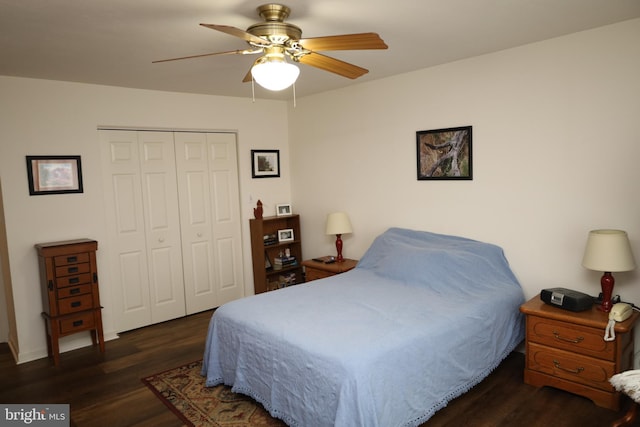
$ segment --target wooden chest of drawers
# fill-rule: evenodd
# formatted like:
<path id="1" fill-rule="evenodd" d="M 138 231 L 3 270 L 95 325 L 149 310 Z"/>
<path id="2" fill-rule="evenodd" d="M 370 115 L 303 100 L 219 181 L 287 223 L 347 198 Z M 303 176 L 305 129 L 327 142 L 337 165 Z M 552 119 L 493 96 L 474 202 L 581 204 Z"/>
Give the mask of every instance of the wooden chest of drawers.
<path id="1" fill-rule="evenodd" d="M 96 260 L 97 242 L 89 239 L 79 239 L 66 241 L 36 244 L 35 246 L 38 252 L 43 301 L 43 316 L 46 328 L 48 353 L 57 367 L 59 363 L 59 339 L 64 336 L 84 331 L 89 331 L 94 345 L 99 344 L 100 350 L 104 353 L 104 344 Z"/>
<path id="2" fill-rule="evenodd" d="M 589 398 L 599 406 L 618 410 L 620 406 L 620 396 L 609 383 L 609 378 L 616 373 L 633 368 L 633 355 L 634 345 L 633 328 L 639 315 L 635 311 L 630 319 L 615 325 L 616 341 L 604 341 L 603 337 L 608 321 L 608 313 L 601 312 L 597 307 L 581 312 L 573 312 L 560 309 L 544 303 L 537 296 L 521 306 L 521 311 L 527 316 L 526 325 L 526 362 L 524 376 L 525 383 L 537 386 L 553 386 Z"/>

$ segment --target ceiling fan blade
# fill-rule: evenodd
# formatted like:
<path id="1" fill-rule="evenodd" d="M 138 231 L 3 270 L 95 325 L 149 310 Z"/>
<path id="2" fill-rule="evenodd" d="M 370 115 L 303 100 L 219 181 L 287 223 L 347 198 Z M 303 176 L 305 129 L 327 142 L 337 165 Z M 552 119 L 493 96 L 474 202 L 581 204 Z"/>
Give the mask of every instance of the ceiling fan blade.
<path id="1" fill-rule="evenodd" d="M 369 72 L 368 70 L 346 62 L 327 56 L 315 52 L 299 57 L 299 62 L 327 71 L 352 79 L 355 79 Z"/>
<path id="2" fill-rule="evenodd" d="M 157 63 L 173 61 L 187 59 L 197 58 L 202 57 L 219 55 L 236 54 L 249 54 L 258 53 L 263 51 L 259 49 L 257 50 L 239 50 L 220 52 L 210 53 L 195 55 L 180 57 L 167 59 L 152 61 L 152 63 Z"/>
<path id="3" fill-rule="evenodd" d="M 253 64 L 252 66 L 246 74 L 242 81 L 244 83 L 252 81 L 252 70 Z"/>
<path id="4" fill-rule="evenodd" d="M 238 28 L 224 25 L 208 24 L 201 23 L 200 25 L 208 28 L 223 32 L 230 35 L 241 38 L 248 42 L 252 42 L 260 45 L 269 44 L 268 41 L 260 37 L 256 36 Z"/>
<path id="5" fill-rule="evenodd" d="M 302 47 L 308 50 L 314 51 L 337 50 L 353 50 L 376 49 L 387 49 L 388 47 L 378 34 L 374 33 L 360 33 L 358 34 L 351 34 L 330 36 L 302 39 L 299 42 Z"/>

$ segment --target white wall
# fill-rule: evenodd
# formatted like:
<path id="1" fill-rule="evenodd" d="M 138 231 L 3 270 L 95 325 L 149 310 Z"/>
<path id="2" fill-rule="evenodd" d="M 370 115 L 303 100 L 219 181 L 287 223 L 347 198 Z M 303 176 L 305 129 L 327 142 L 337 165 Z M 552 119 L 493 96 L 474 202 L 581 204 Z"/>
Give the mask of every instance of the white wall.
<path id="1" fill-rule="evenodd" d="M 589 31 L 301 99 L 290 111 L 290 138 L 293 175 L 293 206 L 301 215 L 305 257 L 335 253 L 334 238 L 323 235 L 325 214 L 342 209 L 350 214 L 355 233 L 343 237 L 345 257 L 359 258 L 376 236 L 391 225 L 465 236 L 501 245 L 529 298 L 544 288 L 562 286 L 598 295 L 600 273 L 585 270 L 580 264 L 589 229 L 617 227 L 628 231 L 638 263 L 640 259 L 640 134 L 637 123 L 640 118 L 640 19 Z M 473 181 L 417 181 L 415 131 L 473 125 Z M 640 305 L 640 272 L 617 273 L 615 293 Z M 411 51 L 406 54 L 428 55 L 428 52 Z"/>
<path id="2" fill-rule="evenodd" d="M 113 338 L 114 332 L 108 265 L 105 251 L 100 251 L 100 242 L 106 242 L 105 221 L 105 205 L 102 192 L 102 176 L 97 131 L 98 126 L 115 126 L 166 129 L 233 130 L 238 132 L 239 163 L 244 250 L 246 295 L 253 292 L 248 226 L 257 198 L 262 198 L 267 212 L 283 200 L 291 200 L 289 164 L 286 102 L 231 98 L 159 92 L 8 77 L 0 77 L 0 180 L 2 184 L 11 274 L 18 332 L 16 337 L 8 337 L 21 362 L 46 356 L 46 345 L 41 303 L 37 256 L 33 244 L 83 237 L 99 240 L 98 265 L 105 334 Z M 29 196 L 25 155 L 82 155 L 84 194 Z M 251 179 L 251 164 L 250 149 L 281 149 L 281 179 Z M 61 340 L 62 351 L 89 343 L 88 335 L 76 334 Z M 4 324 L 0 331 L 7 330 Z"/>

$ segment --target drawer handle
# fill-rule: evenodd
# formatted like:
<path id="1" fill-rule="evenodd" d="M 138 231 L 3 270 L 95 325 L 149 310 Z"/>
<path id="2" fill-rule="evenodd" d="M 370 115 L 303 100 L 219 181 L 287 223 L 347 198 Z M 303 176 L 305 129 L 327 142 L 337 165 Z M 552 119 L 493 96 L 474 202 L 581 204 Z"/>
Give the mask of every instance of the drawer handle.
<path id="1" fill-rule="evenodd" d="M 78 320 L 73 322 L 73 327 L 78 327 L 82 325 L 83 324 L 83 320 Z"/>
<path id="2" fill-rule="evenodd" d="M 68 273 L 75 273 L 79 271 L 78 267 L 69 267 L 68 269 Z"/>
<path id="3" fill-rule="evenodd" d="M 77 256 L 69 256 L 71 257 L 67 257 L 67 262 L 77 262 Z"/>
<path id="4" fill-rule="evenodd" d="M 68 282 L 70 284 L 72 284 L 79 283 L 80 279 L 77 277 L 73 277 L 75 278 L 70 278 Z"/>
<path id="5" fill-rule="evenodd" d="M 576 344 L 582 342 L 584 339 L 585 338 L 580 336 L 574 339 L 565 338 L 561 336 L 560 335 L 557 331 L 553 331 L 553 333 L 554 337 L 558 340 Z"/>
<path id="6" fill-rule="evenodd" d="M 73 288 L 71 289 L 70 290 L 70 294 L 73 295 L 78 293 L 82 290 L 79 288 Z"/>
<path id="7" fill-rule="evenodd" d="M 580 374 L 584 369 L 583 367 L 579 367 L 575 369 L 570 369 L 562 367 L 558 361 L 557 360 L 553 360 L 553 365 L 554 363 L 555 368 L 574 374 Z"/>
<path id="8" fill-rule="evenodd" d="M 71 303 L 71 307 L 74 308 L 79 307 L 81 306 L 81 302 L 79 301 L 75 301 Z"/>

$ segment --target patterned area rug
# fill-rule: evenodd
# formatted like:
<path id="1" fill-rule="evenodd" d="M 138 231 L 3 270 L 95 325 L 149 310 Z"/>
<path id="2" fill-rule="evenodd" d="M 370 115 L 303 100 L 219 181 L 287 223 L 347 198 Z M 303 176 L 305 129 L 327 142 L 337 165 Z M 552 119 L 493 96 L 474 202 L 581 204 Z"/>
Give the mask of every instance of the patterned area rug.
<path id="1" fill-rule="evenodd" d="M 205 378 L 200 375 L 202 361 L 197 361 L 142 379 L 143 383 L 147 385 L 162 401 L 169 408 L 189 426 L 218 426 L 223 427 L 286 426 L 282 421 L 271 417 L 263 407 L 249 397 L 231 392 L 230 387 L 222 385 L 211 388 L 205 387 Z"/>

